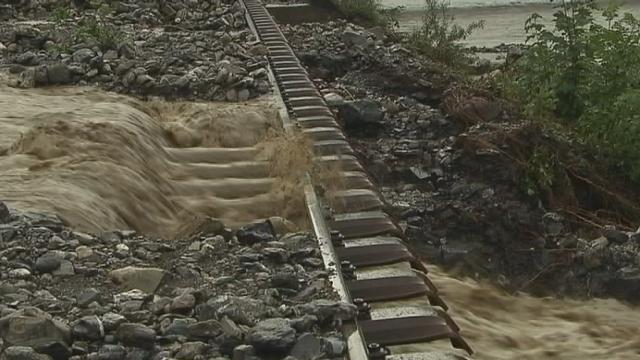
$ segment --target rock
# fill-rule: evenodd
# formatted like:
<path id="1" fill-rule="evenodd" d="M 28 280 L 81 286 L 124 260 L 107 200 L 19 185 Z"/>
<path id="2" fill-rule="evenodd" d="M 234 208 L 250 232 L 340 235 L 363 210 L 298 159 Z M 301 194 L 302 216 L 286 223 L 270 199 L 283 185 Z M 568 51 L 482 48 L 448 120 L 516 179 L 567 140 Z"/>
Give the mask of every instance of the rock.
<path id="1" fill-rule="evenodd" d="M 76 248 L 76 254 L 78 259 L 80 260 L 84 260 L 90 258 L 94 255 L 94 251 L 89 247 L 83 245 Z"/>
<path id="2" fill-rule="evenodd" d="M 563 221 L 564 221 L 563 217 L 556 213 L 551 212 L 543 214 L 542 220 L 543 226 L 546 234 L 552 236 L 557 236 L 561 234 L 564 229 Z"/>
<path id="3" fill-rule="evenodd" d="M 187 333 L 190 338 L 203 339 L 213 339 L 222 333 L 222 327 L 220 323 L 216 320 L 207 320 L 194 323 L 187 326 Z"/>
<path id="4" fill-rule="evenodd" d="M 185 293 L 173 299 L 170 306 L 172 311 L 176 313 L 189 313 L 195 307 L 196 300 L 193 294 L 189 293 Z"/>
<path id="5" fill-rule="evenodd" d="M 322 323 L 328 320 L 348 320 L 354 318 L 357 313 L 357 308 L 355 305 L 351 304 L 334 301 L 319 299 L 306 304 L 299 305 L 298 308 L 301 313 L 316 316 L 321 323 Z"/>
<path id="6" fill-rule="evenodd" d="M 98 353 L 97 360 L 123 360 L 126 355 L 126 350 L 123 346 L 119 345 L 106 344 L 100 348 Z"/>
<path id="7" fill-rule="evenodd" d="M 598 267 L 603 264 L 603 260 L 607 255 L 607 249 L 609 245 L 609 242 L 606 237 L 601 237 L 594 240 L 587 245 L 586 249 L 583 250 L 582 254 L 583 263 L 587 269 L 593 269 Z"/>
<path id="8" fill-rule="evenodd" d="M 125 360 L 149 360 L 151 357 L 151 353 L 148 351 L 143 349 L 135 348 L 131 348 L 133 349 L 128 349 Z"/>
<path id="9" fill-rule="evenodd" d="M 182 345 L 180 349 L 175 356 L 176 359 L 181 360 L 190 360 L 196 358 L 196 356 L 203 354 L 207 351 L 208 345 L 202 342 L 187 342 Z"/>
<path id="10" fill-rule="evenodd" d="M 341 339 L 334 337 L 324 338 L 323 345 L 323 351 L 327 357 L 332 358 L 337 358 L 341 357 L 345 354 L 347 350 L 347 346 L 346 342 Z"/>
<path id="11" fill-rule="evenodd" d="M 619 230 L 614 227 L 610 226 L 606 226 L 603 230 L 602 235 L 608 240 L 612 243 L 617 244 L 622 244 L 628 241 L 629 240 L 629 236 L 624 232 Z"/>
<path id="12" fill-rule="evenodd" d="M 291 272 L 279 272 L 274 274 L 271 280 L 271 286 L 277 288 L 283 288 L 297 290 L 300 284 L 299 283 L 298 278 L 295 273 Z"/>
<path id="13" fill-rule="evenodd" d="M 265 222 L 256 223 L 248 225 L 242 227 L 236 232 L 236 236 L 238 241 L 241 245 L 252 245 L 256 243 L 263 242 L 267 242 L 276 240 L 275 233 L 274 229 L 269 221 L 263 221 Z"/>
<path id="14" fill-rule="evenodd" d="M 286 250 L 281 248 L 269 247 L 262 249 L 262 253 L 264 254 L 266 258 L 280 264 L 283 264 L 287 262 L 288 258 L 288 254 Z"/>
<path id="15" fill-rule="evenodd" d="M 296 343 L 289 353 L 293 357 L 298 360 L 314 360 L 322 357 L 323 353 L 322 344 L 321 340 L 312 334 L 308 333 L 302 335 L 297 339 Z"/>
<path id="16" fill-rule="evenodd" d="M 95 301 L 98 301 L 100 296 L 100 291 L 94 288 L 89 288 L 82 290 L 76 299 L 76 302 L 79 307 L 83 308 L 87 306 Z"/>
<path id="17" fill-rule="evenodd" d="M 255 350 L 254 350 L 253 346 L 244 344 L 236 346 L 233 350 L 232 359 L 233 360 L 248 360 L 252 359 L 255 354 Z"/>
<path id="18" fill-rule="evenodd" d="M 237 90 L 232 88 L 232 89 L 227 90 L 226 94 L 225 96 L 227 101 L 232 102 L 237 102 L 238 100 L 238 92 Z"/>
<path id="19" fill-rule="evenodd" d="M 328 93 L 323 96 L 326 102 L 329 107 L 339 107 L 345 104 L 345 101 L 343 97 L 335 93 Z"/>
<path id="20" fill-rule="evenodd" d="M 123 323 L 118 327 L 117 334 L 117 339 L 126 346 L 133 346 L 145 349 L 151 349 L 154 347 L 155 343 L 156 334 L 154 330 L 142 324 L 130 323 Z"/>
<path id="21" fill-rule="evenodd" d="M 50 251 L 39 257 L 36 261 L 35 266 L 35 270 L 41 273 L 49 273 L 59 268 L 63 259 L 63 257 L 60 253 L 56 252 Z"/>
<path id="22" fill-rule="evenodd" d="M 74 267 L 71 261 L 66 260 L 62 260 L 59 268 L 53 271 L 52 270 L 52 275 L 62 277 L 71 276 L 75 275 L 75 272 Z"/>
<path id="23" fill-rule="evenodd" d="M 265 316 L 267 311 L 267 307 L 262 301 L 247 297 L 226 297 L 222 305 L 216 310 L 216 317 L 220 318 L 226 316 L 235 322 L 246 325 L 251 326 L 255 324 L 257 320 Z"/>
<path id="24" fill-rule="evenodd" d="M 9 278 L 16 279 L 26 279 L 30 278 L 32 274 L 31 273 L 28 269 L 23 268 L 19 268 L 17 269 L 13 269 L 8 272 L 8 274 Z"/>
<path id="25" fill-rule="evenodd" d="M 343 122 L 346 130 L 356 130 L 366 132 L 376 132 L 382 124 L 385 115 L 382 111 L 377 103 L 373 101 L 364 99 L 366 100 L 363 100 L 350 101 L 339 107 L 339 112 L 340 118 Z"/>
<path id="26" fill-rule="evenodd" d="M 12 346 L 5 349 L 2 353 L 2 359 L 5 360 L 53 360 L 49 355 L 37 353 L 33 348 L 24 346 Z"/>
<path id="27" fill-rule="evenodd" d="M 105 336 L 105 331 L 101 320 L 95 315 L 87 316 L 82 318 L 73 326 L 72 331 L 74 339 L 86 340 L 93 341 L 100 340 Z"/>
<path id="28" fill-rule="evenodd" d="M 72 54 L 72 60 L 79 63 L 84 63 L 88 64 L 95 55 L 96 55 L 94 51 L 90 49 L 84 48 L 85 49 L 80 49 L 76 51 Z"/>
<path id="29" fill-rule="evenodd" d="M 237 100 L 241 102 L 247 101 L 250 97 L 250 91 L 247 89 L 243 89 L 239 91 L 237 95 Z"/>
<path id="30" fill-rule="evenodd" d="M 34 348 L 47 348 L 57 344 L 65 348 L 70 342 L 70 329 L 67 325 L 55 320 L 47 313 L 34 307 L 29 307 L 14 312 L 0 319 L 0 337 L 4 342 L 5 346 L 30 346 Z"/>
<path id="31" fill-rule="evenodd" d="M 189 318 L 175 318 L 167 327 L 161 327 L 161 333 L 166 336 L 173 335 L 181 336 L 185 337 L 189 336 L 189 326 L 195 323 L 195 319 Z M 166 319 L 167 321 L 170 319 Z"/>
<path id="32" fill-rule="evenodd" d="M 290 325 L 288 320 L 283 318 L 270 318 L 272 319 L 262 320 L 252 328 L 248 334 L 247 340 L 258 352 L 273 353 L 285 353 L 293 346 L 296 340 L 295 335 L 295 331 Z"/>
<path id="33" fill-rule="evenodd" d="M 123 316 L 119 314 L 113 313 L 107 313 L 102 316 L 101 321 L 102 319 L 103 326 L 106 332 L 110 332 L 117 329 L 120 325 L 126 322 L 126 318 Z"/>
<path id="34" fill-rule="evenodd" d="M 318 318 L 313 315 L 305 315 L 299 318 L 293 319 L 290 321 L 291 325 L 297 332 L 302 333 L 310 331 L 318 322 Z"/>
<path id="35" fill-rule="evenodd" d="M 161 283 L 165 276 L 165 272 L 159 268 L 146 268 L 129 266 L 121 269 L 114 270 L 109 273 L 109 278 L 117 284 L 122 286 L 128 290 L 137 289 L 141 290 L 147 293 L 154 293 Z"/>
<path id="36" fill-rule="evenodd" d="M 367 36 L 361 33 L 351 30 L 345 30 L 343 34 L 342 35 L 342 40 L 345 44 L 349 45 L 364 46 L 367 44 L 368 40 Z"/>
<path id="37" fill-rule="evenodd" d="M 18 64 L 28 66 L 38 65 L 37 56 L 36 54 L 30 51 L 21 54 L 16 57 L 15 62 Z"/>
<path id="38" fill-rule="evenodd" d="M 48 79 L 48 83 L 53 84 L 66 84 L 71 83 L 72 79 L 71 72 L 66 64 L 59 63 L 47 65 L 46 70 L 47 77 Z"/>
<path id="39" fill-rule="evenodd" d="M 9 210 L 7 206 L 4 202 L 0 201 L 0 224 L 2 224 L 6 223 L 10 221 L 11 215 Z"/>

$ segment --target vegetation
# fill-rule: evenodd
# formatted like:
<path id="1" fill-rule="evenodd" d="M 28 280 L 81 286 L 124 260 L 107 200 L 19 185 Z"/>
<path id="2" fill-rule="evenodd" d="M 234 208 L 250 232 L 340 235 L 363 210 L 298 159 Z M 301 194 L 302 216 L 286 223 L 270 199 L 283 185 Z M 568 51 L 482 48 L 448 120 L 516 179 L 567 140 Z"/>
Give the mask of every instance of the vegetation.
<path id="1" fill-rule="evenodd" d="M 620 15 L 618 7 L 612 5 L 600 10 L 594 2 L 574 0 L 562 3 L 554 15 L 553 28 L 548 29 L 540 23 L 541 16 L 534 14 L 526 23 L 530 48 L 508 73 L 507 80 L 502 85 L 502 89 L 509 97 L 517 99 L 530 119 L 558 119 L 583 140 L 588 142 L 604 158 L 613 159 L 616 167 L 621 170 L 632 180 L 640 182 L 640 98 L 640 22 L 629 14 Z"/>
<path id="2" fill-rule="evenodd" d="M 460 42 L 465 40 L 475 31 L 484 27 L 484 20 L 474 22 L 465 27 L 455 24 L 455 17 L 451 14 L 449 2 L 441 0 L 425 0 L 425 6 L 421 24 L 411 33 L 409 38 L 411 46 L 422 53 L 450 65 L 459 65 L 465 62 L 468 57 L 468 51 Z"/>
<path id="3" fill-rule="evenodd" d="M 102 50 L 116 49 L 119 44 L 124 41 L 124 36 L 117 28 L 111 25 L 102 23 L 94 18 L 85 18 L 77 28 L 75 36 L 84 41 L 94 41 L 99 45 Z"/>
<path id="4" fill-rule="evenodd" d="M 357 22 L 363 22 L 371 24 L 383 26 L 389 30 L 395 29 L 398 25 L 397 17 L 402 9 L 402 7 L 385 8 L 379 0 L 334 0 L 341 13 L 350 21 Z"/>
<path id="5" fill-rule="evenodd" d="M 60 5 L 59 5 L 55 8 L 54 8 L 50 16 L 49 15 L 49 20 L 55 23 L 56 24 L 60 24 L 64 22 L 71 17 L 71 10 L 68 6 Z"/>

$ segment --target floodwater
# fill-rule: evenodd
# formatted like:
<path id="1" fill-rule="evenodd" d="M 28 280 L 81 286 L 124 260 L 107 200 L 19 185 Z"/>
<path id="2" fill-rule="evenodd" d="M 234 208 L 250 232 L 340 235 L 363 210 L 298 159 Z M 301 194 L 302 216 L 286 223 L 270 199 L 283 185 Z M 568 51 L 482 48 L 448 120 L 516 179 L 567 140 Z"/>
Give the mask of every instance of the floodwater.
<path id="1" fill-rule="evenodd" d="M 115 229 L 134 229 L 145 233 L 165 236 L 193 216 L 215 216 L 233 224 L 276 215 L 293 218 L 304 213 L 295 181 L 281 174 L 286 173 L 297 179 L 309 163 L 304 144 L 285 147 L 291 142 L 278 136 L 280 127 L 273 103 L 267 99 L 240 105 L 221 104 L 147 103 L 89 88 L 15 89 L 0 85 L 0 198 L 16 209 L 54 212 L 74 227 L 88 231 Z M 471 279 L 456 279 L 432 267 L 430 276 L 451 308 L 450 313 L 462 329 L 462 334 L 476 351 L 474 358 L 492 360 L 533 360 L 552 359 L 575 360 L 623 360 L 640 358 L 639 310 L 614 300 L 576 301 L 508 294 L 490 285 Z M 442 341 L 433 348 L 442 349 Z"/>
<path id="2" fill-rule="evenodd" d="M 525 42 L 527 34 L 524 29 L 525 21 L 534 13 L 538 13 L 543 16 L 543 23 L 550 25 L 558 1 L 553 2 L 536 0 L 511 1 L 505 0 L 451 0 L 451 12 L 456 18 L 455 23 L 465 26 L 475 21 L 484 20 L 485 24 L 484 28 L 474 33 L 464 42 L 470 46 L 491 47 L 502 44 L 519 43 Z M 423 0 L 381 0 L 385 6 L 404 6 L 405 10 L 399 19 L 401 31 L 410 31 L 420 23 Z M 621 3 L 621 12 L 628 12 L 640 19 L 640 0 L 628 0 Z"/>
<path id="3" fill-rule="evenodd" d="M 168 236 L 184 222 L 201 216 L 219 217 L 231 226 L 274 215 L 294 218 L 304 214 L 301 200 L 296 199 L 294 185 L 284 184 L 272 170 L 282 156 L 274 153 L 282 132 L 276 109 L 268 99 L 241 105 L 225 104 L 145 103 L 126 97 L 88 88 L 62 88 L 22 90 L 0 85 L 0 199 L 18 209 L 48 212 L 58 214 L 73 227 L 86 231 L 100 231 L 110 229 L 133 229 L 144 233 Z"/>

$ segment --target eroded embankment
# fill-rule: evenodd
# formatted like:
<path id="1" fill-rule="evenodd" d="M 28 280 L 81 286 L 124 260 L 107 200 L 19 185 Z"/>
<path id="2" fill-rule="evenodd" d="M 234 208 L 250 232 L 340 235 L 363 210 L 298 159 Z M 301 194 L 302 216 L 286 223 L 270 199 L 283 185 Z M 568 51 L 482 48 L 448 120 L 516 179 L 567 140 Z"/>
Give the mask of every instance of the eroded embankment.
<path id="1" fill-rule="evenodd" d="M 61 88 L 24 91 L 2 86 L 0 93 L 0 196 L 13 208 L 57 213 L 74 228 L 89 231 L 130 228 L 148 234 L 171 234 L 182 223 L 199 215 L 219 217 L 231 225 L 276 215 L 295 218 L 301 216 L 299 202 L 292 201 L 295 185 L 286 183 L 289 179 L 275 179 L 269 175 L 286 174 L 276 167 L 287 152 L 282 152 L 281 126 L 275 108 L 268 99 L 240 105 L 184 103 L 143 103 L 126 97 L 85 88 Z M 298 154 L 306 152 L 305 148 L 296 150 Z"/>

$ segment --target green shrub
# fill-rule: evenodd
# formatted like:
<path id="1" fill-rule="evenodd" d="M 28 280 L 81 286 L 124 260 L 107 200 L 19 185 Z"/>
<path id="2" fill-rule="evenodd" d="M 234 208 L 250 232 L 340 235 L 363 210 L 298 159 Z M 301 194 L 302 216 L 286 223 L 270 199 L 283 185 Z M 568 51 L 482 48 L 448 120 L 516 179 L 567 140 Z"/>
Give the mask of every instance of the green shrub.
<path id="1" fill-rule="evenodd" d="M 467 57 L 468 53 L 464 46 L 460 42 L 467 39 L 473 32 L 484 27 L 484 20 L 474 22 L 465 27 L 455 24 L 455 17 L 451 14 L 449 2 L 441 0 L 425 0 L 425 5 L 421 23 L 411 34 L 409 39 L 412 46 L 417 50 L 435 59 L 446 63 L 450 65 L 456 65 L 464 62 Z"/>
<path id="2" fill-rule="evenodd" d="M 71 17 L 71 9 L 67 6 L 61 5 L 57 5 L 59 6 L 55 7 L 49 17 L 49 20 L 57 24 L 60 24 L 64 22 Z"/>
<path id="3" fill-rule="evenodd" d="M 97 19 L 89 18 L 83 20 L 76 31 L 76 37 L 84 41 L 94 41 L 99 45 L 102 50 L 115 49 L 124 39 L 124 35 L 115 27 L 111 25 L 100 23 Z"/>
<path id="4" fill-rule="evenodd" d="M 540 23 L 541 16 L 533 14 L 525 25 L 529 35 L 528 41 L 531 46 L 524 56 L 516 63 L 509 80 L 503 84 L 503 90 L 522 102 L 526 114 L 533 119 L 553 118 L 557 117 L 564 120 L 576 134 L 587 140 L 603 155 L 621 165 L 632 179 L 640 181 L 640 117 L 640 29 L 640 22 L 629 14 L 620 15 L 616 6 L 599 9 L 594 1 L 570 1 L 562 3 L 554 15 L 554 25 L 552 29 L 548 29 Z"/>

